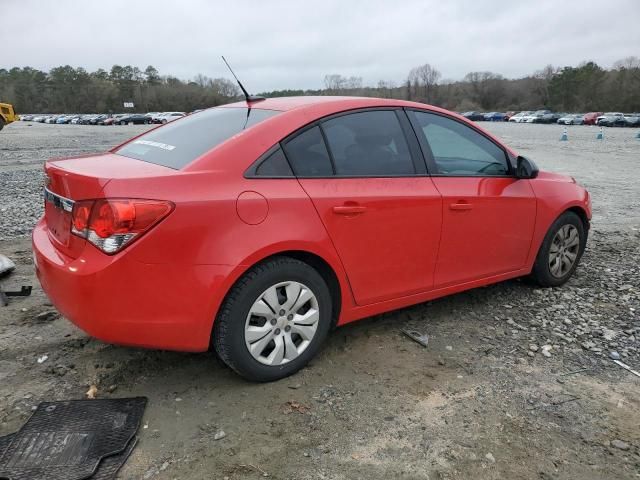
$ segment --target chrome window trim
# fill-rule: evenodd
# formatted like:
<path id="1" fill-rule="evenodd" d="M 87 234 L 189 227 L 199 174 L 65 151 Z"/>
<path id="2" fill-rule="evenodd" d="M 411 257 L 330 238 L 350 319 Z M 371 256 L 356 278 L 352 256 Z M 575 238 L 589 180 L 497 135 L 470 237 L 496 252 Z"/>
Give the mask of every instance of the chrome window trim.
<path id="1" fill-rule="evenodd" d="M 52 192 L 47 188 L 45 186 L 44 192 L 44 196 L 45 202 L 52 203 L 55 207 L 60 208 L 67 212 L 72 212 L 75 202 L 72 200 Z"/>

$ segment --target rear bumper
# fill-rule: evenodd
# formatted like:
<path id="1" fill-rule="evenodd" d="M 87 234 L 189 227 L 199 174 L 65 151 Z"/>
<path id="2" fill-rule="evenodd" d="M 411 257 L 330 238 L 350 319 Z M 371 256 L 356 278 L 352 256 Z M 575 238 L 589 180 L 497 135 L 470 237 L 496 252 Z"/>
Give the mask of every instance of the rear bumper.
<path id="1" fill-rule="evenodd" d="M 114 256 L 105 255 L 92 246 L 87 245 L 81 255 L 74 259 L 65 256 L 51 243 L 45 222 L 41 219 L 33 231 L 32 242 L 37 275 L 43 289 L 52 302 L 63 315 L 88 334 L 105 342 L 140 347 L 186 351 L 203 351 L 208 350 L 213 319 L 224 294 L 223 286 L 233 267 L 224 265 L 187 265 L 171 263 L 149 264 L 132 259 L 126 250 Z M 143 239 L 136 247 L 142 247 Z"/>

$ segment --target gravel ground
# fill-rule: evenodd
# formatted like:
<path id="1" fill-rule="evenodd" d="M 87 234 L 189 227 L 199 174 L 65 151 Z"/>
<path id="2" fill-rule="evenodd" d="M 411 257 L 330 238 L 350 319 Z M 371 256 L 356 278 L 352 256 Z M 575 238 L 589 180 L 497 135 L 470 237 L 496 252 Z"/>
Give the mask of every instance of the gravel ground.
<path id="1" fill-rule="evenodd" d="M 558 142 L 562 127 L 540 125 L 484 124 L 489 129 L 544 168 L 571 174 L 592 191 L 595 221 L 583 260 L 573 279 L 561 289 L 539 289 L 525 281 L 509 281 L 368 319 L 337 330 L 311 365 L 289 379 L 266 385 L 249 384 L 227 370 L 210 354 L 185 354 L 114 347 L 91 339 L 60 317 L 37 286 L 33 296 L 0 308 L 0 436 L 17 430 L 40 400 L 80 398 L 92 383 L 101 397 L 144 395 L 150 398 L 138 446 L 121 473 L 120 478 L 195 479 L 317 479 L 386 478 L 431 479 L 507 478 L 512 479 L 640 479 L 640 380 L 611 361 L 618 357 L 640 371 L 640 175 L 637 170 L 640 142 L 629 129 L 605 129 L 606 140 L 597 142 L 595 127 L 570 127 L 568 142 Z M 146 128 L 32 125 L 23 122 L 10 125 L 0 135 L 0 250 L 15 260 L 19 268 L 3 285 L 35 284 L 27 234 L 41 210 L 42 163 L 47 157 L 103 150 Z M 430 334 L 429 346 L 424 348 L 400 334 L 405 326 Z"/>

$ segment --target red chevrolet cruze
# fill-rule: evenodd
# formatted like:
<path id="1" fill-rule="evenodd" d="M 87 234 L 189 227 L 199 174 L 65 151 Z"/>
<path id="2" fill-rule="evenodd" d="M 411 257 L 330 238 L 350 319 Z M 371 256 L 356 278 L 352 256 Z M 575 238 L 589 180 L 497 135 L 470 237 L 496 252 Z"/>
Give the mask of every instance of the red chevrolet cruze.
<path id="1" fill-rule="evenodd" d="M 45 214 L 32 233 L 36 267 L 43 288 L 60 312 L 92 336 L 112 343 L 188 351 L 205 351 L 211 346 L 230 367 L 248 379 L 266 381 L 287 376 L 301 368 L 315 355 L 333 326 L 505 279 L 530 275 L 542 286 L 560 286 L 574 273 L 585 246 L 591 215 L 590 194 L 570 177 L 538 171 L 533 161 L 519 155 L 473 123 L 449 111 L 413 102 L 367 98 L 301 97 L 245 102 L 209 109 L 142 134 L 107 153 L 50 161 L 46 165 Z"/>

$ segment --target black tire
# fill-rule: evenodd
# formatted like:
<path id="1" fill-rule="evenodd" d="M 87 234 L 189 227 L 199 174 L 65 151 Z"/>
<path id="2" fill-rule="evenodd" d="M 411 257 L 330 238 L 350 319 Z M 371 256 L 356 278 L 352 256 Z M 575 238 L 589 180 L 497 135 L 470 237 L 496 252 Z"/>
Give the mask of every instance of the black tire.
<path id="1" fill-rule="evenodd" d="M 321 275 L 313 268 L 304 262 L 288 257 L 276 257 L 250 269 L 233 287 L 223 303 L 215 322 L 212 334 L 212 344 L 217 354 L 227 366 L 248 380 L 259 382 L 269 382 L 289 376 L 303 367 L 315 356 L 330 330 L 332 315 L 332 304 L 330 292 Z M 270 287 L 284 281 L 296 281 L 308 286 L 318 300 L 319 319 L 316 333 L 307 347 L 297 358 L 281 365 L 271 366 L 262 364 L 251 355 L 245 343 L 245 321 L 255 301 Z"/>
<path id="2" fill-rule="evenodd" d="M 581 218 L 575 212 L 567 211 L 555 220 L 549 229 L 540 248 L 535 261 L 531 276 L 536 283 L 543 287 L 556 287 L 565 284 L 576 270 L 585 249 L 588 231 Z M 553 240 L 557 233 L 566 225 L 571 225 L 576 228 L 579 236 L 579 242 L 577 250 L 577 256 L 571 267 L 567 272 L 560 276 L 553 275 L 549 264 L 550 252 Z"/>
<path id="3" fill-rule="evenodd" d="M 2 130 L 5 124 L 4 119 L 2 118 L 0 118 L 0 131 Z"/>

